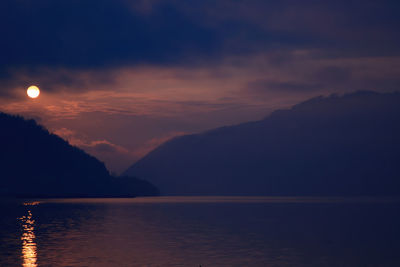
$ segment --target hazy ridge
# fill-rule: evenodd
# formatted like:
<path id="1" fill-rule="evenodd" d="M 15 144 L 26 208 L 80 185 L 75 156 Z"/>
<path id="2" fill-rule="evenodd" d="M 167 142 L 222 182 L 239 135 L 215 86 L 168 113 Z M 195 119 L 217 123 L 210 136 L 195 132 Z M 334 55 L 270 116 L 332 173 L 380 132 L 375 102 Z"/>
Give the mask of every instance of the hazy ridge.
<path id="1" fill-rule="evenodd" d="M 278 110 L 263 120 L 215 129 L 204 133 L 182 136 L 169 141 L 160 146 L 129 168 L 125 173 L 131 175 L 136 175 L 152 182 L 159 187 L 163 194 L 192 195 L 400 195 L 400 167 L 399 163 L 400 135 L 400 93 L 358 92 L 341 96 L 317 97 L 294 106 L 287 110 Z"/>

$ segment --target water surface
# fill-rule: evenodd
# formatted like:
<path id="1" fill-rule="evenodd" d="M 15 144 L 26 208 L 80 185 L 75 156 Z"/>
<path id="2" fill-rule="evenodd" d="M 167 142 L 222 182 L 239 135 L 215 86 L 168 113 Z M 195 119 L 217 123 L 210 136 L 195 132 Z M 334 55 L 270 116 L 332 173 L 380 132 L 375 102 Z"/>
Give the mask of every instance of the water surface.
<path id="1" fill-rule="evenodd" d="M 159 198 L 104 199 L 2 200 L 0 207 L 0 266 L 137 266 L 324 266 L 400 266 L 400 208 L 398 199 L 382 198 L 293 198 L 271 197 L 157 197 Z"/>

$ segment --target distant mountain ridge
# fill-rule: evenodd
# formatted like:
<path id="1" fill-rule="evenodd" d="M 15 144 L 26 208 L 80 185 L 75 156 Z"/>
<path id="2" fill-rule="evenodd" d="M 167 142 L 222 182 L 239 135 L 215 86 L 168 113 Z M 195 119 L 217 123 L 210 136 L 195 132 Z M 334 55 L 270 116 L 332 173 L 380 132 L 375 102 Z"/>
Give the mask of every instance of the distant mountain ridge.
<path id="1" fill-rule="evenodd" d="M 79 148 L 72 146 L 67 142 L 56 135 L 52 134 L 33 120 L 26 120 L 21 117 L 0 113 L 0 196 L 39 197 L 115 197 L 145 195 L 155 195 L 159 192 L 153 185 L 145 181 L 131 177 L 112 177 L 102 162 L 89 155 Z"/>
<path id="2" fill-rule="evenodd" d="M 173 195 L 400 195 L 400 93 L 357 92 L 341 96 L 317 97 L 301 103 L 287 110 L 278 110 L 263 120 L 215 129 L 201 134 L 188 135 L 175 138 L 161 145 L 129 168 L 125 173 L 131 175 L 136 175 L 150 181 L 160 188 L 162 194 Z"/>

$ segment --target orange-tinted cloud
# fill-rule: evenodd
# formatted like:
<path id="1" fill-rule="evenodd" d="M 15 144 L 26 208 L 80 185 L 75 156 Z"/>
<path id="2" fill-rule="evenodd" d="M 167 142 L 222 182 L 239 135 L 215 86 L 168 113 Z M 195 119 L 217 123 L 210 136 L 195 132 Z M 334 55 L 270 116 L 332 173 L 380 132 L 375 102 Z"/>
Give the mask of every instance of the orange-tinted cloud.
<path id="1" fill-rule="evenodd" d="M 296 50 L 286 53 L 263 53 L 253 57 L 236 56 L 227 58 L 218 65 L 205 65 L 188 68 L 175 66 L 150 66 L 122 67 L 110 69 L 70 70 L 64 68 L 38 69 L 33 73 L 23 71 L 14 73 L 15 81 L 21 81 L 12 88 L 14 98 L 0 98 L 1 111 L 20 114 L 37 119 L 52 131 L 58 131 L 64 127 L 74 132 L 69 138 L 70 142 L 80 147 L 104 161 L 111 170 L 120 172 L 161 142 L 178 133 L 190 133 L 202 131 L 215 127 L 260 119 L 275 109 L 289 106 L 313 96 L 322 94 L 339 93 L 358 90 L 370 90 L 391 91 L 397 89 L 400 82 L 400 57 L 338 58 L 320 58 L 316 50 Z M 38 99 L 32 100 L 27 98 L 23 81 L 35 84 L 37 80 L 42 92 Z M 60 135 L 68 139 L 68 131 Z"/>

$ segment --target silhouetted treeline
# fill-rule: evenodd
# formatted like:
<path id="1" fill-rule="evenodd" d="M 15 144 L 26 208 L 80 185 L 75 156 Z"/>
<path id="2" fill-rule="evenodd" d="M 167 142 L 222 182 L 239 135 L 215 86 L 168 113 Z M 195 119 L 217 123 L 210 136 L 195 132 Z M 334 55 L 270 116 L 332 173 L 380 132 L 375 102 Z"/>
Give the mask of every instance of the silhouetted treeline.
<path id="1" fill-rule="evenodd" d="M 220 128 L 200 134 L 189 135 L 176 138 L 161 145 L 131 167 L 126 173 L 139 176 L 155 184 L 163 194 L 190 195 L 188 194 L 225 195 L 400 195 L 400 93 L 358 92 L 342 96 L 318 97 L 299 104 L 290 109 L 276 111 L 263 120 Z"/>
<path id="2" fill-rule="evenodd" d="M 99 197 L 153 195 L 157 195 L 158 191 L 155 187 L 146 181 L 131 177 L 112 177 L 102 162 L 89 155 L 79 148 L 72 146 L 67 142 L 56 135 L 52 134 L 33 120 L 26 120 L 21 117 L 0 113 L 0 195 L 28 197 Z"/>

